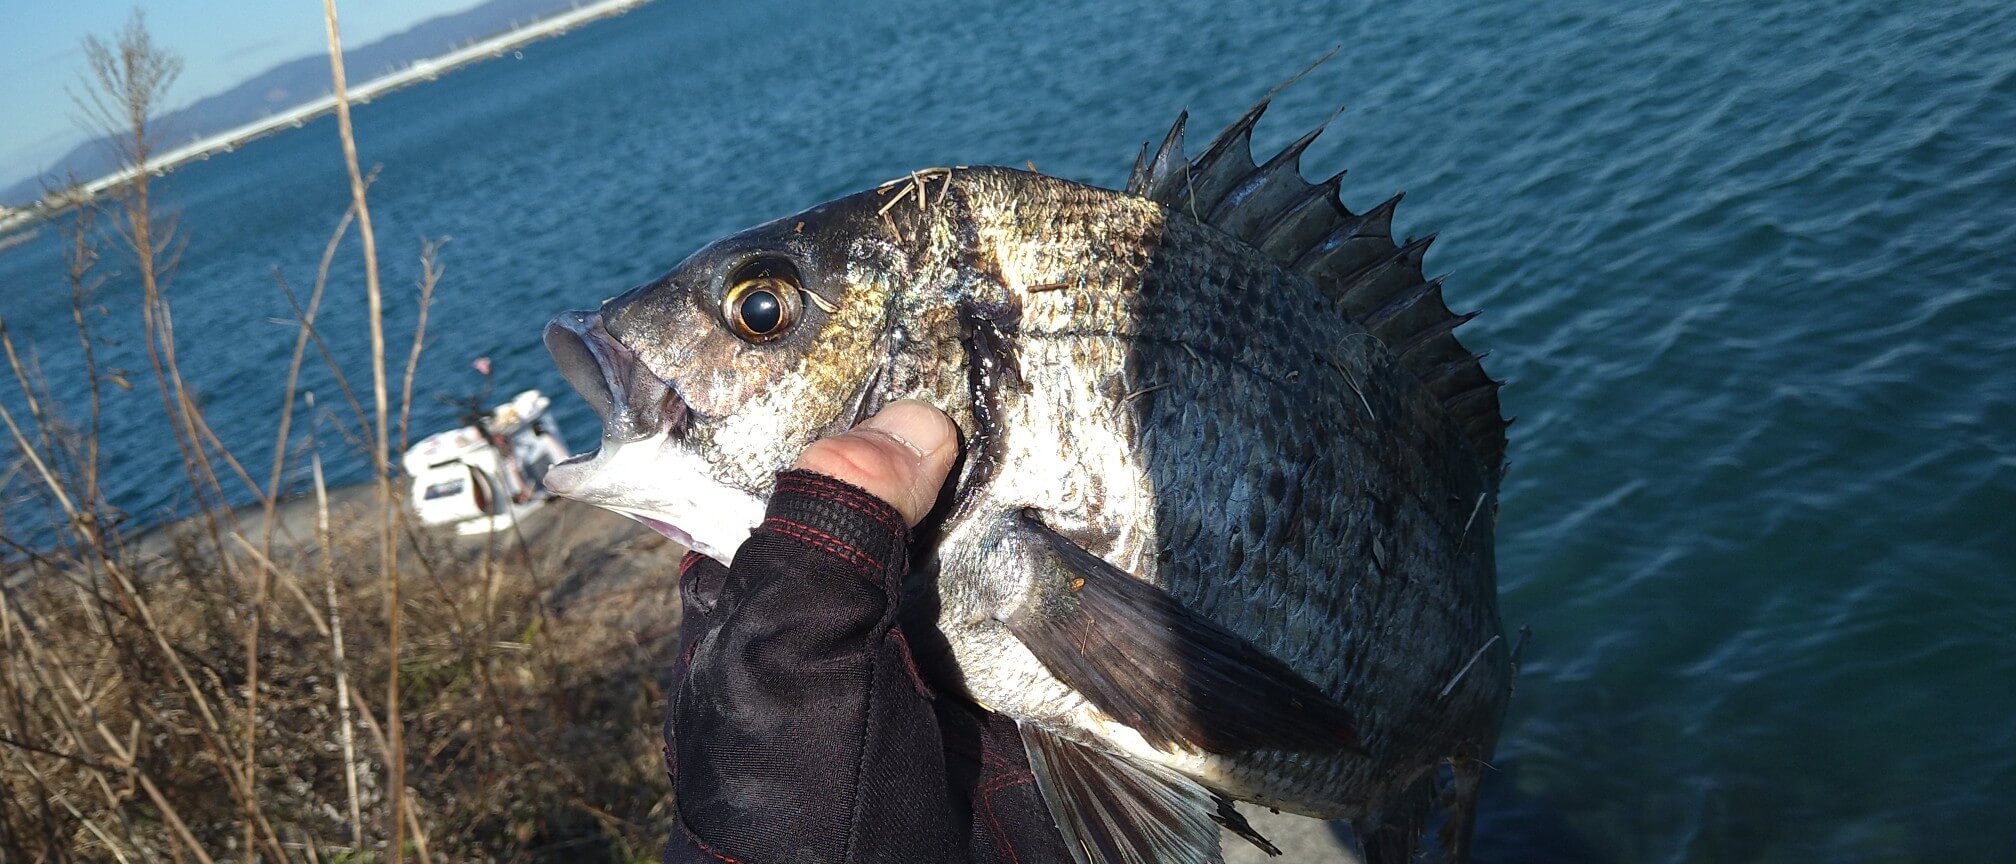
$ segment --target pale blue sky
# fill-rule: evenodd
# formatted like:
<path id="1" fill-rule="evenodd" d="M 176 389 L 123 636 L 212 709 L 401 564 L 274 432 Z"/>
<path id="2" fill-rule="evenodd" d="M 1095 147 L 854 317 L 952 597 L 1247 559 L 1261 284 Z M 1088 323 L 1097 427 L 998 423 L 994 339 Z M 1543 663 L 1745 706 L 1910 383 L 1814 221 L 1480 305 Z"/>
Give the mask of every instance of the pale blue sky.
<path id="1" fill-rule="evenodd" d="M 136 4 L 144 10 L 157 43 L 182 55 L 185 66 L 169 97 L 172 108 L 226 89 L 277 63 L 325 50 L 321 0 L 113 0 L 0 0 L 0 179 L 11 180 L 31 174 L 86 138 L 76 119 L 78 113 L 69 94 L 77 85 L 82 68 L 81 40 L 87 35 L 109 36 L 121 27 Z M 338 0 L 345 46 L 360 46 L 429 18 L 478 5 L 482 0 Z"/>

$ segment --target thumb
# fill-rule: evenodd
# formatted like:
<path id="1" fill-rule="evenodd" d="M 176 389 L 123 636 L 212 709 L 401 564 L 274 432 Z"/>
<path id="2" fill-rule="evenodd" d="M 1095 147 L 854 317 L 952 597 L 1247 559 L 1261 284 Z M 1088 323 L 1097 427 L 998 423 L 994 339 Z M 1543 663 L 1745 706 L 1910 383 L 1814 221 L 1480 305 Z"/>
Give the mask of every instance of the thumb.
<path id="1" fill-rule="evenodd" d="M 816 442 L 798 458 L 795 467 L 833 477 L 864 489 L 897 509 L 908 524 L 915 526 L 930 510 L 958 452 L 957 428 L 943 412 L 925 402 L 905 399 L 890 404 L 849 432 Z"/>

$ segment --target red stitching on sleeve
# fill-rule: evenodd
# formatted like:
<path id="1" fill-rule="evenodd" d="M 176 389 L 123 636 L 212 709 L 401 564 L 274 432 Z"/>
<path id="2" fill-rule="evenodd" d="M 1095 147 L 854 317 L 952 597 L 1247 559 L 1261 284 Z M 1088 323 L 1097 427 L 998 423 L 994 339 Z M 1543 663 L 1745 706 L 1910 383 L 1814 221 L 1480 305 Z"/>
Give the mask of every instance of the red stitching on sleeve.
<path id="1" fill-rule="evenodd" d="M 794 486 L 805 492 L 849 506 L 898 531 L 907 530 L 907 526 L 901 523 L 900 516 L 892 519 L 893 509 L 889 504 L 843 482 L 817 474 L 791 476 L 780 479 L 780 488 Z"/>
<path id="2" fill-rule="evenodd" d="M 843 505 L 869 516 L 880 524 L 893 530 L 906 530 L 908 526 L 901 526 L 889 520 L 885 512 L 861 504 L 859 498 L 836 495 L 825 489 L 807 488 L 796 491 Z"/>
<path id="3" fill-rule="evenodd" d="M 982 810 L 986 815 L 991 830 L 997 845 L 1007 854 L 1009 861 L 1019 864 L 1019 857 L 1012 840 L 1002 828 L 993 808 L 992 793 L 1028 780 L 1018 780 L 1018 782 L 996 786 L 984 787 L 980 790 Z"/>
<path id="4" fill-rule="evenodd" d="M 828 543 L 813 536 L 785 526 L 773 525 L 768 527 L 769 531 L 778 535 L 788 537 L 813 546 L 854 566 L 865 574 L 870 572 L 873 568 L 851 558 L 845 549 Z"/>
<path id="5" fill-rule="evenodd" d="M 689 570 L 706 557 L 699 552 L 689 550 L 683 557 L 677 574 L 682 582 Z"/>
<path id="6" fill-rule="evenodd" d="M 770 517 L 764 524 L 781 533 L 793 534 L 791 528 L 820 539 L 816 540 L 800 535 L 799 539 L 815 543 L 844 558 L 850 556 L 873 567 L 877 574 L 884 568 L 881 562 L 874 557 L 825 532 L 797 522 L 776 517 Z"/>
<path id="7" fill-rule="evenodd" d="M 890 635 L 897 644 L 901 655 L 913 685 L 921 697 L 929 700 L 935 698 L 923 679 L 905 635 L 900 627 L 893 627 L 889 631 Z"/>
<path id="8" fill-rule="evenodd" d="M 726 864 L 747 864 L 747 863 L 717 851 L 696 835 L 687 824 L 683 816 L 675 813 L 675 817 L 685 838 L 699 850 Z"/>

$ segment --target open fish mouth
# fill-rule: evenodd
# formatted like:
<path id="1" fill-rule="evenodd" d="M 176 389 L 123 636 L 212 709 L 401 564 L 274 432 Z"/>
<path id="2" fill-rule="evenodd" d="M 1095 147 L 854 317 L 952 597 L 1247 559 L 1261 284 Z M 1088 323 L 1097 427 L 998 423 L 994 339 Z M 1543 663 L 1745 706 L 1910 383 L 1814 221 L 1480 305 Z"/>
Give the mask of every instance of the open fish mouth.
<path id="1" fill-rule="evenodd" d="M 636 354 L 609 333 L 599 313 L 569 311 L 553 319 L 544 331 L 544 342 L 567 382 L 587 401 L 603 423 L 605 441 L 619 443 L 641 440 L 660 434 L 681 438 L 692 420 L 690 407 L 675 389 L 643 366 Z"/>
<path id="2" fill-rule="evenodd" d="M 553 493 L 600 506 L 634 519 L 675 542 L 726 563 L 763 514 L 763 500 L 714 479 L 712 466 L 684 440 L 693 420 L 691 408 L 674 387 L 643 366 L 636 353 L 608 332 L 599 313 L 574 311 L 557 316 L 545 329 L 544 342 L 564 377 L 598 415 L 603 425 L 602 446 L 554 465 L 544 478 Z"/>

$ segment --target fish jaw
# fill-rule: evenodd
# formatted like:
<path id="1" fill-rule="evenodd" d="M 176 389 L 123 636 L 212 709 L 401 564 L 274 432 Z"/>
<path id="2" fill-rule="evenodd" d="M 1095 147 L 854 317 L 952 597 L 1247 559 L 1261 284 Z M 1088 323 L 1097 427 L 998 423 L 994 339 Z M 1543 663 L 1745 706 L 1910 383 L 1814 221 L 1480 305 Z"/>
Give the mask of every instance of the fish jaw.
<path id="1" fill-rule="evenodd" d="M 602 446 L 593 453 L 576 456 L 548 470 L 544 483 L 553 493 L 608 509 L 636 520 L 667 537 L 724 564 L 731 564 L 735 551 L 764 516 L 765 498 L 719 479 L 721 470 L 688 436 L 695 419 L 682 394 L 643 365 L 633 350 L 609 334 L 601 313 L 569 312 L 558 317 L 546 328 L 545 343 L 563 374 L 595 411 L 603 424 Z"/>
<path id="2" fill-rule="evenodd" d="M 763 518 L 766 503 L 762 497 L 716 480 L 702 454 L 662 433 L 641 440 L 618 442 L 605 439 L 600 450 L 554 466 L 546 475 L 545 484 L 556 494 L 608 509 L 639 521 L 659 533 L 725 565 L 731 564 L 736 550 Z"/>

